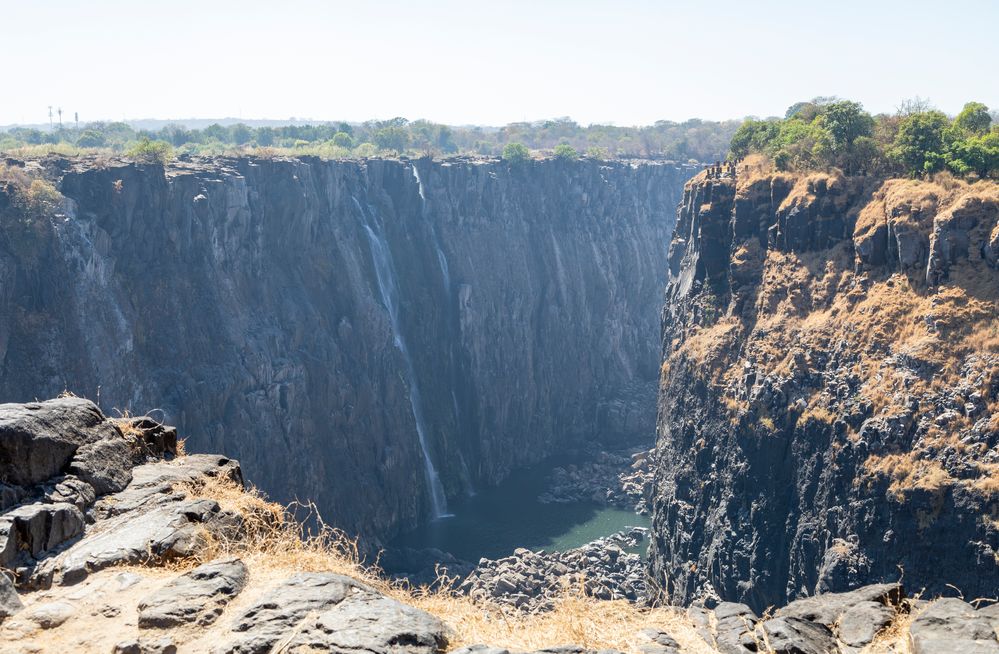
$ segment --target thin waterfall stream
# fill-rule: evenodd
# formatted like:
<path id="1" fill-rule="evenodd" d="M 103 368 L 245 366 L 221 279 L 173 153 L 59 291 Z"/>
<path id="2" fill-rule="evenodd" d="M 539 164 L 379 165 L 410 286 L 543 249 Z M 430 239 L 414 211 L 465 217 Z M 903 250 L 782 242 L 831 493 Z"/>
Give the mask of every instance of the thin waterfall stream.
<path id="1" fill-rule="evenodd" d="M 452 516 L 448 511 L 446 498 L 443 487 L 428 448 L 421 396 L 412 360 L 401 327 L 398 308 L 398 289 L 396 273 L 390 250 L 384 238 L 367 220 L 367 215 L 356 198 L 352 198 L 364 221 L 364 227 L 368 238 L 380 294 L 383 302 L 389 314 L 395 345 L 402 354 L 409 391 L 409 397 L 423 459 L 425 475 L 429 491 L 434 518 L 438 519 Z"/>

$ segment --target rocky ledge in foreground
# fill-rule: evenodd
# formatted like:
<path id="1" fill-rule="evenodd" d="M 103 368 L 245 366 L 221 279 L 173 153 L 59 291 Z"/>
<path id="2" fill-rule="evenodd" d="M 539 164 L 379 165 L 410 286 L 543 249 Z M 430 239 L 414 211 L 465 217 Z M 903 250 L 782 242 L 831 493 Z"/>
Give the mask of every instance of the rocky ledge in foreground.
<path id="1" fill-rule="evenodd" d="M 165 575 L 155 565 L 201 553 L 211 539 L 240 538 L 242 517 L 212 500 L 193 496 L 190 490 L 214 477 L 243 485 L 239 463 L 217 455 L 177 456 L 176 432 L 147 419 L 110 420 L 90 401 L 69 397 L 38 403 L 0 405 L 0 581 L 0 652 L 34 652 L 69 646 L 71 651 L 162 653 L 182 651 L 249 654 L 268 652 L 280 641 L 287 651 L 437 652 L 446 647 L 445 627 L 437 618 L 392 599 L 356 579 L 330 573 L 306 573 L 251 583 L 248 567 L 235 557 L 212 561 L 184 574 Z"/>

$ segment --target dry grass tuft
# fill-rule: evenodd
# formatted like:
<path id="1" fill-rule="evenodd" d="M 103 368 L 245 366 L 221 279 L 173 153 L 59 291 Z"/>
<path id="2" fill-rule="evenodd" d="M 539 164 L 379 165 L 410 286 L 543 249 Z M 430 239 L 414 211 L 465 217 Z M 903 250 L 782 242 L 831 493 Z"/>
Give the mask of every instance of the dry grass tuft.
<path id="1" fill-rule="evenodd" d="M 910 611 L 904 606 L 896 610 L 896 614 L 890 625 L 875 635 L 873 642 L 862 650 L 864 654 L 910 654 L 909 636 L 909 629 L 916 614 L 916 611 Z"/>
<path id="2" fill-rule="evenodd" d="M 865 469 L 872 475 L 885 475 L 891 479 L 888 490 L 898 501 L 904 501 L 906 494 L 914 490 L 920 490 L 938 493 L 956 482 L 937 460 L 919 458 L 916 452 L 878 456 L 872 455 L 864 464 Z"/>

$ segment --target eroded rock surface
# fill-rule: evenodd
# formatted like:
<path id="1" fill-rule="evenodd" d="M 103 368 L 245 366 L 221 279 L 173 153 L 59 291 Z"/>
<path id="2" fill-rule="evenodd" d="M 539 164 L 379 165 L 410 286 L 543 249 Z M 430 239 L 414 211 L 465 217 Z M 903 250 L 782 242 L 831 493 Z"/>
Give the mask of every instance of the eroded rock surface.
<path id="1" fill-rule="evenodd" d="M 307 651 L 349 651 L 362 650 L 380 654 L 400 652 L 427 653 L 439 651 L 447 644 L 445 628 L 440 621 L 424 612 L 402 604 L 349 577 L 327 573 L 302 573 L 276 586 L 264 597 L 240 616 L 234 624 L 235 638 L 215 649 L 216 654 L 262 654 L 272 651 L 272 646 L 280 640 L 288 652 Z"/>
<path id="2" fill-rule="evenodd" d="M 934 602 L 919 612 L 910 627 L 910 641 L 913 654 L 999 654 L 999 643 L 996 639 L 996 632 L 987 616 L 977 611 L 969 604 L 957 598 L 946 598 Z"/>
<path id="3" fill-rule="evenodd" d="M 248 573 L 246 566 L 239 559 L 225 559 L 204 564 L 172 581 L 152 595 L 142 600 L 139 605 L 138 624 L 140 628 L 168 628 L 189 623 L 205 626 L 215 621 L 223 611 L 225 607 L 245 586 Z"/>

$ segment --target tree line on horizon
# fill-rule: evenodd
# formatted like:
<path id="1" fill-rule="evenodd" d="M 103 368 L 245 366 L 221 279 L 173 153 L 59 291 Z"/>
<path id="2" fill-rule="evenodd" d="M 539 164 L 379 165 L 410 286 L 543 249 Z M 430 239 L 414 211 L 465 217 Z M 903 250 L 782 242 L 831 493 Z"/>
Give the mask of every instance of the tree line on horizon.
<path id="1" fill-rule="evenodd" d="M 364 158 L 378 156 L 451 156 L 458 155 L 501 156 L 508 144 L 520 144 L 532 152 L 553 153 L 561 146 L 564 155 L 567 147 L 577 154 L 603 159 L 644 157 L 680 161 L 714 161 L 725 157 L 731 139 L 741 121 L 707 121 L 693 119 L 682 122 L 660 121 L 648 126 L 633 127 L 593 124 L 585 127 L 568 118 L 514 123 L 498 128 L 476 126 L 456 127 L 426 121 L 397 118 L 356 124 L 344 122 L 252 127 L 242 123 L 229 125 L 213 124 L 201 129 L 190 129 L 181 124 L 171 124 L 157 130 L 135 129 L 126 122 L 96 122 L 77 127 L 55 127 L 49 130 L 16 126 L 0 133 L 0 151 L 55 152 L 70 154 L 80 151 L 103 150 L 118 154 L 137 153 L 219 155 L 249 152 L 272 152 L 291 155 L 314 155 L 329 158 Z"/>

